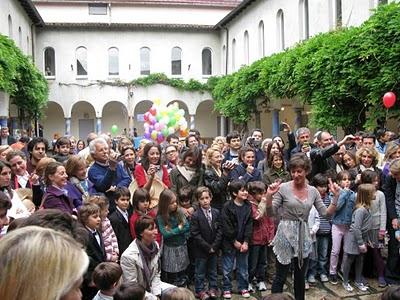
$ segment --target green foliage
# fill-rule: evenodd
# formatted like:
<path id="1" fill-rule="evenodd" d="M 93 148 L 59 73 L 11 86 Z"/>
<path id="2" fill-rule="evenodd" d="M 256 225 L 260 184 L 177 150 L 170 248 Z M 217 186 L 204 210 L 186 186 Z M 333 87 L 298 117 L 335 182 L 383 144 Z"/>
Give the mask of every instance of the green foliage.
<path id="1" fill-rule="evenodd" d="M 156 84 L 161 84 L 170 86 L 179 89 L 177 90 L 189 91 L 193 91 L 204 92 L 209 90 L 207 84 L 203 84 L 197 80 L 191 79 L 187 82 L 181 79 L 175 78 L 169 78 L 163 73 L 154 73 L 147 76 L 136 79 L 128 83 L 130 85 L 142 86 L 147 87 Z"/>
<path id="2" fill-rule="evenodd" d="M 12 100 L 23 113 L 24 117 L 28 117 L 29 119 L 33 119 L 42 115 L 44 107 L 46 106 L 48 97 L 48 89 L 47 82 L 41 72 L 37 69 L 29 58 L 23 54 L 19 48 L 6 36 L 0 35 L 0 90 L 1 90 L 10 94 Z"/>
<path id="3" fill-rule="evenodd" d="M 295 98 L 307 104 L 311 104 L 311 125 L 318 128 L 333 129 L 341 125 L 347 132 L 363 128 L 371 129 L 375 127 L 377 120 L 385 118 L 386 110 L 382 104 L 382 97 L 385 92 L 392 91 L 399 95 L 400 89 L 398 74 L 400 67 L 400 4 L 392 3 L 388 5 L 380 5 L 376 12 L 361 27 L 340 29 L 336 31 L 320 34 L 285 51 L 262 59 L 232 74 L 216 79 L 217 84 L 210 85 L 215 101 L 215 107 L 225 115 L 232 118 L 237 122 L 246 122 L 256 110 L 256 98 L 263 97 L 267 101 L 285 98 Z M 399 104 L 395 108 L 389 110 L 389 116 L 399 118 Z"/>

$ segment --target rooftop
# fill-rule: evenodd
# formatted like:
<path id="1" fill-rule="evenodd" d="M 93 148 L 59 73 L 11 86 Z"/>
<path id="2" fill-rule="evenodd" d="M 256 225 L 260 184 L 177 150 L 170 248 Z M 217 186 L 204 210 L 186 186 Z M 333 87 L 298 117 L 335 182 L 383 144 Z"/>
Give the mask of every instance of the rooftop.
<path id="1" fill-rule="evenodd" d="M 83 3 L 81 4 L 90 3 L 109 3 L 114 4 L 137 5 L 149 5 L 162 6 L 166 5 L 175 6 L 195 6 L 214 7 L 233 8 L 239 5 L 243 0 L 33 0 L 34 4 L 53 3 L 53 4 L 62 3 L 68 4 L 75 3 Z"/>

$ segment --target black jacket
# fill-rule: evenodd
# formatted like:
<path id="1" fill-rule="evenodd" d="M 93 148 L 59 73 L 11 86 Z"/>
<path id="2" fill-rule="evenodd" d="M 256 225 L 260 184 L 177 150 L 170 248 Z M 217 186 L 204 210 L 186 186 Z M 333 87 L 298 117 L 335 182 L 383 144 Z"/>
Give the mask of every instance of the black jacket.
<path id="1" fill-rule="evenodd" d="M 334 170 L 336 173 L 336 163 L 332 157 L 332 155 L 339 151 L 339 147 L 336 143 L 325 148 L 316 148 L 312 149 L 310 153 L 310 157 L 312 164 L 311 178 L 315 175 L 319 173 L 324 173 L 329 170 Z"/>
<path id="2" fill-rule="evenodd" d="M 190 224 L 190 235 L 193 241 L 193 252 L 194 257 L 205 258 L 209 257 L 209 252 L 211 248 L 217 253 L 221 243 L 222 237 L 221 225 L 220 220 L 220 214 L 218 210 L 214 208 L 211 208 L 212 219 L 211 224 L 212 226 L 210 227 L 207 219 L 202 209 L 200 208 L 193 213 Z"/>
<path id="3" fill-rule="evenodd" d="M 233 200 L 225 203 L 222 213 L 221 221 L 222 225 L 222 236 L 223 234 L 222 243 L 222 247 L 223 251 L 230 252 L 234 250 L 234 242 L 237 237 L 239 228 L 237 212 L 236 211 L 236 206 Z M 251 204 L 246 200 L 243 205 L 244 205 L 246 212 L 244 224 L 244 237 L 243 241 L 238 241 L 242 243 L 246 241 L 249 245 L 251 244 L 253 225 L 252 213 Z"/>
<path id="4" fill-rule="evenodd" d="M 109 219 L 117 238 L 120 255 L 121 256 L 122 254 L 128 247 L 133 240 L 131 235 L 130 233 L 130 229 L 129 224 L 121 213 L 117 208 L 114 212 L 109 215 Z"/>
<path id="5" fill-rule="evenodd" d="M 396 188 L 397 184 L 396 179 L 391 176 L 387 176 L 383 184 L 382 188 L 385 195 L 386 204 L 387 212 L 387 222 L 391 228 L 391 221 L 394 219 L 398 218 L 396 211 L 395 205 L 396 197 Z"/>
<path id="6" fill-rule="evenodd" d="M 229 181 L 229 176 L 225 176 L 223 173 L 220 178 L 213 168 L 206 168 L 204 175 L 204 185 L 210 189 L 212 193 L 212 197 L 211 206 L 221 211 L 224 205 L 228 198 L 227 189 Z"/>

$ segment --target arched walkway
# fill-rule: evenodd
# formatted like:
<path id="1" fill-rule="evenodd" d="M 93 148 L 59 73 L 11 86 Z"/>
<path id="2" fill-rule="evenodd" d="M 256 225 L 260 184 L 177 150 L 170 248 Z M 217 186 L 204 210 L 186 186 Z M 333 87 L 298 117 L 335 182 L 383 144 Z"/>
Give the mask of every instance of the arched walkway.
<path id="1" fill-rule="evenodd" d="M 218 125 L 219 127 L 218 121 L 219 113 L 214 112 L 214 102 L 211 100 L 205 100 L 199 104 L 196 110 L 195 121 L 195 128 L 200 131 L 202 137 L 207 138 L 212 138 L 218 135 Z"/>
<path id="2" fill-rule="evenodd" d="M 71 135 L 81 139 L 86 140 L 87 135 L 91 132 L 95 132 L 96 128 L 96 116 L 94 107 L 89 102 L 83 101 L 79 101 L 74 103 L 71 109 Z"/>
<path id="3" fill-rule="evenodd" d="M 150 109 L 153 104 L 153 102 L 149 100 L 144 100 L 137 103 L 134 109 L 134 116 L 133 127 L 137 128 L 138 135 L 141 136 L 144 134 L 144 122 L 143 115 Z"/>
<path id="4" fill-rule="evenodd" d="M 43 127 L 43 136 L 48 139 L 49 143 L 53 140 L 54 133 L 58 133 L 61 137 L 65 132 L 65 125 L 64 112 L 62 107 L 57 102 L 49 101 L 46 108 L 44 113 L 44 117 L 40 121 L 40 123 Z"/>
<path id="5" fill-rule="evenodd" d="M 127 133 L 129 133 L 128 122 L 128 111 L 124 104 L 120 102 L 116 101 L 110 101 L 104 106 L 101 114 L 102 118 L 101 131 L 104 132 L 111 132 L 112 125 L 118 125 L 118 130 L 117 135 L 121 135 L 126 127 Z"/>

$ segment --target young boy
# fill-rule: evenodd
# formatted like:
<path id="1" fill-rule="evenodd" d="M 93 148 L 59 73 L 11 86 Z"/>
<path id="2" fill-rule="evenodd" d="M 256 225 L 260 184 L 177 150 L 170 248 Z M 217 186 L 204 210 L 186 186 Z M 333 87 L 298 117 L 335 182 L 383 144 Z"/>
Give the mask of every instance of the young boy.
<path id="1" fill-rule="evenodd" d="M 94 270 L 92 275 L 93 281 L 97 289 L 99 290 L 93 300 L 112 300 L 114 294 L 120 283 L 122 274 L 122 270 L 120 266 L 116 263 L 110 262 L 105 262 L 99 264 Z"/>
<path id="2" fill-rule="evenodd" d="M 54 159 L 59 162 L 63 163 L 68 160 L 69 156 L 70 148 L 70 140 L 66 137 L 60 137 L 56 142 L 55 146 L 57 153 L 57 154 L 53 156 Z"/>
<path id="3" fill-rule="evenodd" d="M 248 199 L 251 205 L 252 210 L 253 226 L 252 242 L 249 251 L 249 291 L 253 293 L 254 289 L 252 283 L 255 276 L 257 282 L 257 287 L 259 291 L 267 291 L 265 279 L 267 255 L 266 257 L 267 246 L 274 238 L 275 229 L 274 220 L 266 215 L 266 202 L 265 194 L 266 188 L 264 183 L 260 181 L 253 182 L 249 182 L 247 187 L 249 195 Z"/>
<path id="4" fill-rule="evenodd" d="M 248 249 L 252 236 L 252 228 L 253 226 L 251 204 L 247 201 L 248 193 L 245 182 L 241 180 L 235 180 L 230 183 L 229 190 L 232 200 L 227 202 L 224 206 L 221 219 L 223 236 L 222 241 L 223 257 L 222 255 L 223 273 L 223 299 L 232 299 L 232 274 L 235 258 L 236 262 L 238 288 L 243 298 L 249 298 L 248 285 Z"/>
<path id="5" fill-rule="evenodd" d="M 147 295 L 145 298 L 145 289 L 140 285 L 136 283 L 132 282 L 128 282 L 121 285 L 116 291 L 114 295 L 114 300 L 129 300 L 133 299 L 138 300 L 150 300 L 150 299 Z"/>
<path id="6" fill-rule="evenodd" d="M 220 215 L 219 211 L 210 205 L 212 198 L 210 190 L 206 187 L 199 187 L 195 192 L 195 199 L 198 201 L 200 208 L 193 213 L 190 225 L 190 232 L 193 243 L 193 254 L 195 258 L 195 289 L 196 295 L 200 300 L 204 300 L 210 298 L 216 298 L 218 293 L 217 280 L 217 256 L 222 237 L 222 233 L 219 219 Z M 208 290 L 207 292 L 204 286 L 205 279 L 208 279 Z"/>
<path id="7" fill-rule="evenodd" d="M 127 249 L 129 245 L 133 240 L 130 232 L 129 219 L 129 212 L 128 214 L 129 203 L 131 195 L 129 189 L 125 187 L 118 187 L 115 191 L 115 197 L 116 209 L 109 217 L 109 219 L 116 235 L 118 243 L 119 252 L 120 256 Z"/>
<path id="8" fill-rule="evenodd" d="M 86 252 L 90 259 L 89 267 L 85 275 L 81 290 L 83 295 L 83 299 L 92 299 L 96 295 L 97 291 L 93 284 L 92 279 L 92 273 L 97 265 L 101 263 L 106 261 L 106 255 L 103 240 L 99 231 L 100 226 L 101 222 L 100 213 L 100 207 L 96 204 L 90 203 L 86 203 L 80 208 L 78 216 L 79 220 L 87 231 L 88 237 L 88 242 L 86 246 Z"/>

